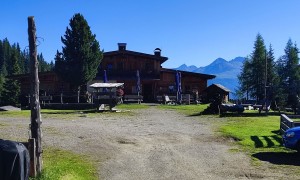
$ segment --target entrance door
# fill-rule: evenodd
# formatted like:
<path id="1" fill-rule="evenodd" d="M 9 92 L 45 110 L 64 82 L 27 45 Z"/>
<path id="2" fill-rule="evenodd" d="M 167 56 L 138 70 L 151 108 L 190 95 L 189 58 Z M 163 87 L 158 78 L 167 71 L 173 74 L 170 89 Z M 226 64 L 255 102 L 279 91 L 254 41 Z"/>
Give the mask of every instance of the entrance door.
<path id="1" fill-rule="evenodd" d="M 146 102 L 152 102 L 153 100 L 153 85 L 151 84 L 143 84 L 143 101 Z"/>

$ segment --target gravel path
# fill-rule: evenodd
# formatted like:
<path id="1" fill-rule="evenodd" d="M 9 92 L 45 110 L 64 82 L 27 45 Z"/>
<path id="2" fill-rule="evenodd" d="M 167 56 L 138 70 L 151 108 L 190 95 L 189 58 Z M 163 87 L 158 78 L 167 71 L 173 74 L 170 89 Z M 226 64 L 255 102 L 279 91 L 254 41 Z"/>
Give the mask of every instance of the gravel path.
<path id="1" fill-rule="evenodd" d="M 43 142 L 44 146 L 52 146 L 73 151 L 77 153 L 88 155 L 99 164 L 99 179 L 120 180 L 148 179 L 150 180 L 167 179 L 280 179 L 285 177 L 279 173 L 274 173 L 268 168 L 251 166 L 250 158 L 242 153 L 235 152 L 231 152 L 227 142 L 214 136 L 211 127 L 211 122 L 217 119 L 205 117 L 188 117 L 169 110 L 161 110 L 155 107 L 151 107 L 148 109 L 136 110 L 134 117 L 129 115 L 122 116 L 103 113 L 96 118 L 82 117 L 78 119 L 69 120 L 49 119 L 43 119 Z M 28 130 L 23 127 L 28 127 L 29 121 L 24 121 L 24 119 L 4 119 L 0 117 L 0 138 L 21 140 L 21 137 L 28 137 Z"/>

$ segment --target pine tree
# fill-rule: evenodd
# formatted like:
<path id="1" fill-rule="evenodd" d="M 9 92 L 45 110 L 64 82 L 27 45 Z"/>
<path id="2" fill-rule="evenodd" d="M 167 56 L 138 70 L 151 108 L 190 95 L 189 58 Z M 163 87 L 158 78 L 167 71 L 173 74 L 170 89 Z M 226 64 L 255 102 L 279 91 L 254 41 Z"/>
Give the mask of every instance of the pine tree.
<path id="1" fill-rule="evenodd" d="M 44 57 L 43 57 L 42 53 L 37 56 L 37 57 L 39 64 L 39 72 L 46 72 L 51 70 L 51 65 L 45 61 Z"/>
<path id="2" fill-rule="evenodd" d="M 250 59 L 247 57 L 244 62 L 244 63 L 242 67 L 241 73 L 242 74 L 238 75 L 239 85 L 240 83 L 240 88 L 241 89 L 237 90 L 238 95 L 239 93 L 241 97 L 245 97 L 246 95 L 246 100 L 249 100 L 250 86 L 252 82 L 251 81 L 252 72 Z"/>
<path id="3" fill-rule="evenodd" d="M 0 74 L 3 75 L 4 75 L 4 71 L 5 67 L 4 57 L 3 44 L 1 40 L 0 41 Z"/>
<path id="4" fill-rule="evenodd" d="M 52 60 L 50 63 L 50 71 L 54 71 L 54 68 L 55 66 Z"/>
<path id="5" fill-rule="evenodd" d="M 294 45 L 291 39 L 289 39 L 285 48 L 285 55 L 280 58 L 278 65 L 278 72 L 281 77 L 280 79 L 280 83 L 282 84 L 283 93 L 285 93 L 287 98 L 286 104 L 294 109 L 295 113 L 296 107 L 298 104 L 298 97 L 300 94 L 300 71 L 299 64 L 298 49 L 295 43 Z"/>
<path id="6" fill-rule="evenodd" d="M 2 42 L 2 53 L 3 53 L 2 57 L 3 59 L 2 72 L 4 76 L 8 75 L 9 74 L 8 70 L 9 72 L 8 68 L 11 64 L 10 65 L 11 50 L 11 46 L 7 38 L 5 38 Z"/>
<path id="7" fill-rule="evenodd" d="M 79 96 L 80 86 L 84 85 L 89 81 L 93 79 L 96 75 L 98 67 L 102 59 L 102 53 L 100 50 L 100 46 L 97 40 L 95 35 L 93 35 L 87 22 L 81 14 L 75 14 L 70 21 L 69 27 L 67 27 L 64 37 L 61 37 L 61 40 L 64 45 L 62 48 L 62 53 L 57 52 L 55 59 L 55 70 L 58 74 L 64 81 L 69 82 L 72 86 L 77 88 Z M 79 103 L 79 97 L 78 100 Z"/>
<path id="8" fill-rule="evenodd" d="M 11 70 L 12 68 L 12 73 L 10 74 L 15 75 L 22 73 L 21 72 L 21 70 L 19 61 L 18 52 L 15 50 L 12 52 L 11 59 L 10 58 L 12 66 Z"/>
<path id="9" fill-rule="evenodd" d="M 20 86 L 18 81 L 11 78 L 7 78 L 4 83 L 3 88 L 3 90 L 1 94 L 1 103 L 3 103 L 5 105 L 13 105 L 15 106 L 19 104 Z M 19 63 L 18 54 L 16 50 L 15 49 L 12 53 L 11 58 L 12 68 L 12 75 L 15 75 L 20 74 L 20 70 Z"/>
<path id="10" fill-rule="evenodd" d="M 282 105 L 282 101 L 281 100 L 282 98 L 281 93 L 281 89 L 277 87 L 279 87 L 279 77 L 277 73 L 275 59 L 274 55 L 274 51 L 271 44 L 270 43 L 269 49 L 267 55 L 267 78 L 266 87 L 267 92 L 266 96 L 267 100 L 271 102 L 272 109 L 279 108 L 277 107 Z"/>
<path id="11" fill-rule="evenodd" d="M 266 60 L 267 56 L 266 53 L 266 49 L 263 38 L 259 33 L 256 37 L 256 40 L 254 44 L 254 49 L 252 53 L 249 57 L 245 62 L 240 76 L 239 77 L 240 86 L 244 89 L 245 92 L 246 88 L 248 93 L 249 91 L 249 97 L 254 98 L 258 101 L 260 101 L 264 100 L 265 90 L 266 64 Z"/>
<path id="12" fill-rule="evenodd" d="M 3 88 L 5 80 L 4 75 L 3 76 L 0 72 L 0 104 L 2 104 L 2 97 L 3 89 L 5 88 Z"/>

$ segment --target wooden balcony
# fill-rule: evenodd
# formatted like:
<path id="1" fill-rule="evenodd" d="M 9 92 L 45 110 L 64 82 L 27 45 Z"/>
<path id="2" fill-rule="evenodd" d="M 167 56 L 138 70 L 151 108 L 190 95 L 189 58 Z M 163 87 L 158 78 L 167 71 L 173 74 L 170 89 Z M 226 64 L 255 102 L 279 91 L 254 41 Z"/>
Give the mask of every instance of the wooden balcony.
<path id="1" fill-rule="evenodd" d="M 108 79 L 136 79 L 136 70 L 134 71 L 127 71 L 111 70 L 107 70 L 106 72 Z M 140 71 L 139 74 L 141 79 L 160 79 L 160 72 L 150 71 Z M 97 74 L 96 80 L 97 79 L 103 79 L 103 73 L 101 74 L 103 71 L 99 71 L 101 72 Z"/>

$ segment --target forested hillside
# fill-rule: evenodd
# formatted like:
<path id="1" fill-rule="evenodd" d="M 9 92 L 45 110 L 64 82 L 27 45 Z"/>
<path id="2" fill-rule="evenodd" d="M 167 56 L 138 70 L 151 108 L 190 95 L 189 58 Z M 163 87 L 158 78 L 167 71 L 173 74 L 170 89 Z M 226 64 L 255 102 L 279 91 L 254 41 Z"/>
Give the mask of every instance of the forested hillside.
<path id="1" fill-rule="evenodd" d="M 0 40 L 0 72 L 1 76 L 9 76 L 15 74 L 20 74 L 29 73 L 29 48 L 24 47 L 20 47 L 18 43 L 15 43 L 11 44 L 8 39 L 3 39 L 5 40 Z M 42 72 L 46 71 L 50 71 L 53 66 L 53 64 L 51 63 L 47 63 L 44 59 L 42 53 L 41 53 L 37 56 L 39 63 L 39 71 Z M 16 71 L 18 72 L 13 72 Z"/>
<path id="2" fill-rule="evenodd" d="M 25 47 L 21 48 L 18 43 L 11 44 L 7 38 L 3 39 L 5 40 L 0 40 L 0 105 L 17 105 L 19 100 L 20 87 L 17 81 L 8 77 L 15 75 L 29 73 L 29 48 Z M 53 67 L 53 63 L 47 63 L 44 59 L 42 54 L 37 54 L 37 58 L 39 62 L 39 72 L 50 71 Z"/>

